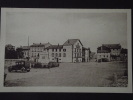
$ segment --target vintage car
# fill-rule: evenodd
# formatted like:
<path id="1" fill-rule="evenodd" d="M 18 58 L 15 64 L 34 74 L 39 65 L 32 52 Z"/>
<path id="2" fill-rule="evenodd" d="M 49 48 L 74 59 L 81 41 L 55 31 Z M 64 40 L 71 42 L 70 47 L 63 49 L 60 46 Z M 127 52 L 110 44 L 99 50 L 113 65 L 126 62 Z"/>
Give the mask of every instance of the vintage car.
<path id="1" fill-rule="evenodd" d="M 55 67 L 59 67 L 59 63 L 57 62 L 49 62 L 47 66 L 49 68 Z"/>
<path id="2" fill-rule="evenodd" d="M 25 72 L 30 72 L 30 68 L 31 70 L 30 66 L 30 62 L 26 61 L 17 61 L 15 65 L 8 67 L 8 71 L 11 72 L 12 71 L 16 71 L 20 70 L 20 71 L 24 72 L 27 71 Z"/>

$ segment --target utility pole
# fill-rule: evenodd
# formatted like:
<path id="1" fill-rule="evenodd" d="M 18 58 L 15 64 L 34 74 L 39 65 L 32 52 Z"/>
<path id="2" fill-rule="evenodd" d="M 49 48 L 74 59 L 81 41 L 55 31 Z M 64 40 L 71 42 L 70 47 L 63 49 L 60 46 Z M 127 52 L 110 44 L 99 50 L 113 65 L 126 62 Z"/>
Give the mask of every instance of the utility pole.
<path id="1" fill-rule="evenodd" d="M 29 60 L 29 48 L 30 50 L 29 45 L 29 35 L 28 38 L 28 62 Z"/>

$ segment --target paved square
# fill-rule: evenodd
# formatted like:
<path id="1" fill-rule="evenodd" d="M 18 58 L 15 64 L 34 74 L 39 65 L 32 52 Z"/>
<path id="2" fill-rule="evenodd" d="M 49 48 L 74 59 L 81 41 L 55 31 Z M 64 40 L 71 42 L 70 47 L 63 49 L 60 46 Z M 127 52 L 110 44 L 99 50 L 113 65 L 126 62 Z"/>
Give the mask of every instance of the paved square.
<path id="1" fill-rule="evenodd" d="M 122 62 L 104 62 L 100 63 L 94 62 L 90 62 L 86 63 L 60 63 L 60 66 L 58 67 L 53 68 L 49 69 L 45 68 L 32 68 L 31 71 L 26 73 L 16 72 L 7 73 L 6 83 L 5 86 L 44 86 L 65 86 L 86 87 L 102 87 L 109 86 L 110 83 L 111 85 L 113 78 L 113 74 L 116 73 L 118 77 L 123 76 L 125 72 L 126 69 L 127 71 L 127 64 Z"/>

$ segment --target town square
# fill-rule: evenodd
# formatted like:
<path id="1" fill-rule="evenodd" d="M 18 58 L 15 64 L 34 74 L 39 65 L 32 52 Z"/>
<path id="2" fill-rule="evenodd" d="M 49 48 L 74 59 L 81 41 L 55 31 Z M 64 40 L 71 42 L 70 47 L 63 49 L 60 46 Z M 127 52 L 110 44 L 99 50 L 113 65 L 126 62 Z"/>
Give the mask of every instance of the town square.
<path id="1" fill-rule="evenodd" d="M 60 10 L 53 9 L 49 10 L 45 9 L 26 9 L 3 9 L 8 11 L 4 12 L 6 16 L 3 23 L 6 23 L 2 26 L 3 34 L 5 31 L 5 34 L 1 36 L 5 37 L 5 41 L 3 38 L 3 49 L 4 63 L 3 68 L 3 83 L 4 88 L 11 87 L 114 87 L 125 88 L 129 87 L 130 83 L 129 77 L 130 73 L 130 55 L 130 42 L 127 38 L 129 37 L 129 33 L 127 30 L 127 23 L 128 15 L 126 10 L 119 12 L 111 11 L 99 12 L 88 10 L 78 10 L 58 9 Z"/>

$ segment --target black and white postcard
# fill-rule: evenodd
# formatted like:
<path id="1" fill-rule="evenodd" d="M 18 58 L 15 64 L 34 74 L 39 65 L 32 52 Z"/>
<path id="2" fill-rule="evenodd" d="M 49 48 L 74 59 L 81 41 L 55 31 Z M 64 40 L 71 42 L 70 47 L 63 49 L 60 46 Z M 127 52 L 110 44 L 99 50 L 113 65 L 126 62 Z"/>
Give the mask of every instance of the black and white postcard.
<path id="1" fill-rule="evenodd" d="M 0 92 L 82 92 L 123 93 L 132 93 L 132 64 L 131 35 L 131 9 L 52 9 L 18 8 L 2 8 L 1 13 L 1 34 L 0 39 L 1 43 L 0 50 L 1 48 L 0 57 Z"/>

